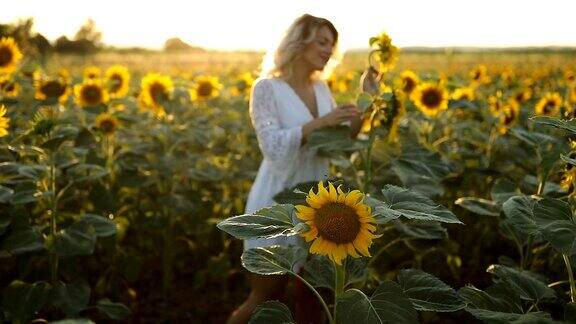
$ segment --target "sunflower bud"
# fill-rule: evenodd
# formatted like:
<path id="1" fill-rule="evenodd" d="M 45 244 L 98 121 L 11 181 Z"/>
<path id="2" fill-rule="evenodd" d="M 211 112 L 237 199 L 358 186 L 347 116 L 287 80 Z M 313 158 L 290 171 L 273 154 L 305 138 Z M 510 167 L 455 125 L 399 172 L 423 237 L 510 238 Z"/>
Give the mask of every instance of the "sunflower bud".
<path id="1" fill-rule="evenodd" d="M 373 67 L 369 67 L 369 68 L 365 70 L 360 78 L 360 85 L 361 91 L 366 92 L 374 96 L 378 95 L 379 93 L 379 84 L 377 80 L 377 77 L 378 73 Z"/>

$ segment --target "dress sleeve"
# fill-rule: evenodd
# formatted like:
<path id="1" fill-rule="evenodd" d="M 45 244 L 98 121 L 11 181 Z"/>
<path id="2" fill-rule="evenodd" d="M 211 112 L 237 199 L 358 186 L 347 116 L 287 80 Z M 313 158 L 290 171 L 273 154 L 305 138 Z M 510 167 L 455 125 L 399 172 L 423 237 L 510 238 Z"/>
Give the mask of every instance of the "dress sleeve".
<path id="1" fill-rule="evenodd" d="M 301 143 L 302 133 L 302 126 L 298 126 L 289 128 L 282 128 L 279 118 L 278 107 L 273 91 L 272 85 L 269 80 L 263 79 L 257 82 L 254 86 L 251 93 L 249 108 L 251 120 L 256 133 L 260 149 L 264 157 L 272 161 L 283 162 L 291 162 L 298 152 Z"/>

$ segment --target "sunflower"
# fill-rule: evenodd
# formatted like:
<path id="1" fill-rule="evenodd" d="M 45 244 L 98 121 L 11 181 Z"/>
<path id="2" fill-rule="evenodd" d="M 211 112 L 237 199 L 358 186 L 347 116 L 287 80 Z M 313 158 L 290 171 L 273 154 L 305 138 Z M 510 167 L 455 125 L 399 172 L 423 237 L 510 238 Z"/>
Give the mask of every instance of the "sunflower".
<path id="1" fill-rule="evenodd" d="M 297 217 L 306 223 L 310 229 L 301 234 L 308 242 L 313 241 L 310 248 L 311 253 L 328 256 L 336 264 L 341 265 L 343 260 L 349 255 L 355 258 L 360 257 L 359 253 L 365 256 L 370 256 L 369 249 L 372 243 L 373 239 L 382 236 L 374 234 L 376 230 L 375 221 L 371 214 L 371 208 L 363 202 L 364 194 L 357 190 L 346 193 L 343 192 L 340 186 L 336 189 L 332 183 L 328 182 L 328 191 L 320 180 L 317 194 L 310 190 L 306 200 L 309 206 L 301 205 L 295 206 Z"/>
<path id="2" fill-rule="evenodd" d="M 96 117 L 96 121 L 95 122 L 96 126 L 102 133 L 106 135 L 110 135 L 113 134 L 119 125 L 119 121 L 118 120 L 113 114 L 109 113 L 102 113 Z"/>
<path id="3" fill-rule="evenodd" d="M 13 80 L 7 75 L 0 75 L 0 97 L 15 98 L 19 95 L 20 89 L 20 85 Z"/>
<path id="4" fill-rule="evenodd" d="M 560 110 L 562 103 L 562 99 L 559 93 L 555 92 L 553 93 L 547 92 L 538 102 L 535 107 L 535 111 L 536 115 L 540 115 L 553 116 L 558 114 Z"/>
<path id="5" fill-rule="evenodd" d="M 39 100 L 56 100 L 61 103 L 65 102 L 71 92 L 70 88 L 62 78 L 48 79 L 39 77 L 34 81 L 35 89 L 35 98 Z"/>
<path id="6" fill-rule="evenodd" d="M 513 97 L 513 100 L 519 104 L 520 104 L 524 103 L 530 99 L 532 95 L 532 91 L 530 89 L 526 88 L 527 89 L 522 89 L 517 92 L 516 93 Z"/>
<path id="7" fill-rule="evenodd" d="M 566 70 L 564 73 L 564 77 L 568 85 L 574 85 L 576 82 L 576 74 L 574 71 L 570 70 Z"/>
<path id="8" fill-rule="evenodd" d="M 17 65 L 22 58 L 22 54 L 18 46 L 15 41 L 12 37 L 2 37 L 0 40 L 0 74 L 8 74 L 14 71 Z"/>
<path id="9" fill-rule="evenodd" d="M 216 77 L 206 76 L 199 76 L 194 80 L 194 84 L 190 90 L 190 94 L 191 100 L 206 100 L 217 97 L 222 86 Z"/>
<path id="10" fill-rule="evenodd" d="M 109 68 L 108 68 L 105 74 L 105 83 L 110 96 L 110 97 L 115 98 L 120 98 L 125 96 L 129 92 L 129 87 L 130 75 L 127 68 L 119 65 L 115 65 Z"/>
<path id="11" fill-rule="evenodd" d="M 248 93 L 251 88 L 254 81 L 254 80 L 251 73 L 247 72 L 240 75 L 239 75 L 232 89 L 231 90 L 232 95 L 235 96 L 243 95 Z"/>
<path id="12" fill-rule="evenodd" d="M 102 82 L 97 79 L 86 79 L 83 83 L 79 84 L 74 87 L 74 91 L 77 103 L 82 107 L 93 106 L 106 103 L 110 99 L 107 90 L 102 86 Z"/>
<path id="13" fill-rule="evenodd" d="M 412 71 L 408 70 L 402 72 L 400 76 L 401 88 L 402 90 L 406 95 L 410 95 L 419 83 L 419 79 L 417 75 Z"/>
<path id="14" fill-rule="evenodd" d="M 515 124 L 518 118 L 520 109 L 519 105 L 513 101 L 509 101 L 507 105 L 504 106 L 501 113 L 499 117 L 500 126 L 498 129 L 501 134 L 506 134 L 509 128 Z"/>
<path id="15" fill-rule="evenodd" d="M 392 45 L 392 40 L 387 33 L 384 32 L 379 35 L 375 37 L 370 38 L 369 43 L 371 47 L 376 47 L 376 59 L 379 63 L 381 73 L 385 72 L 392 68 L 395 64 L 398 58 L 399 50 L 396 46 Z"/>
<path id="16" fill-rule="evenodd" d="M 6 111 L 6 109 L 4 105 L 0 105 L 0 137 L 4 137 L 4 136 L 8 135 L 9 124 L 10 120 L 8 117 L 5 117 Z"/>
<path id="17" fill-rule="evenodd" d="M 102 73 L 100 68 L 95 66 L 88 66 L 90 67 L 86 67 L 83 71 L 83 75 L 84 79 L 98 79 L 100 78 Z"/>
<path id="18" fill-rule="evenodd" d="M 490 112 L 493 116 L 498 117 L 502 112 L 504 107 L 504 103 L 502 98 L 502 94 L 499 90 L 495 95 L 490 95 L 487 100 Z"/>
<path id="19" fill-rule="evenodd" d="M 459 88 L 455 90 L 452 94 L 451 98 L 454 100 L 464 100 L 471 101 L 475 99 L 475 93 L 473 88 L 469 87 L 462 87 L 464 88 Z"/>
<path id="20" fill-rule="evenodd" d="M 141 91 L 138 100 L 142 108 L 150 108 L 157 114 L 163 114 L 164 110 L 163 104 L 168 101 L 173 90 L 173 83 L 170 76 L 165 76 L 155 73 L 148 73 L 141 81 Z"/>
<path id="21" fill-rule="evenodd" d="M 482 84 L 487 84 L 491 82 L 491 77 L 488 75 L 486 66 L 482 65 L 480 65 L 471 70 L 470 72 L 470 76 L 472 83 L 472 85 L 476 86 Z"/>
<path id="22" fill-rule="evenodd" d="M 423 83 L 416 88 L 412 94 L 412 99 L 417 107 L 427 116 L 434 117 L 440 112 L 447 109 L 448 105 L 448 95 L 446 91 L 442 86 L 429 83 Z"/>

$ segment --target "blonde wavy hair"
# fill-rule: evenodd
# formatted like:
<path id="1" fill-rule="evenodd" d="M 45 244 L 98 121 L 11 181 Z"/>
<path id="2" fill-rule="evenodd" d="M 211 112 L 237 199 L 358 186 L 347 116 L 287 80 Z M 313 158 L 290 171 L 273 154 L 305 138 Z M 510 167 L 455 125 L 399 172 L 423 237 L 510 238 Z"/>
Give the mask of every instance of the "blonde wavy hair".
<path id="1" fill-rule="evenodd" d="M 327 79 L 335 68 L 340 62 L 341 56 L 337 46 L 338 42 L 338 32 L 332 23 L 328 19 L 313 16 L 309 14 L 304 14 L 295 20 L 285 32 L 278 46 L 272 49 L 267 51 L 263 58 L 260 78 L 286 76 L 290 76 L 292 72 L 294 62 L 302 53 L 308 44 L 309 44 L 315 39 L 316 33 L 320 27 L 325 26 L 330 30 L 334 37 L 334 50 L 333 54 L 323 70 L 315 72 L 312 78 Z"/>

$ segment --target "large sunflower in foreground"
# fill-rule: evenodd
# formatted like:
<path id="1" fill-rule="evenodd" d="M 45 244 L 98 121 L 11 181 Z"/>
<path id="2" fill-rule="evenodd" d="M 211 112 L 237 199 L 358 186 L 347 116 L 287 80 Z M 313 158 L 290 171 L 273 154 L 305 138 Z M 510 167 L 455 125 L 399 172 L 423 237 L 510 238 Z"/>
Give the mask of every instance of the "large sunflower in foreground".
<path id="1" fill-rule="evenodd" d="M 309 206 L 301 205 L 295 205 L 297 217 L 303 221 L 309 226 L 310 230 L 301 234 L 308 242 L 313 241 L 310 249 L 311 253 L 327 256 L 338 265 L 349 255 L 357 259 L 360 255 L 370 256 L 369 249 L 372 243 L 373 239 L 382 236 L 374 234 L 376 230 L 375 221 L 371 214 L 371 208 L 363 202 L 364 194 L 357 190 L 347 193 L 343 192 L 340 186 L 336 189 L 329 181 L 329 189 L 325 188 L 322 182 L 319 182 L 317 195 L 311 189 L 306 199 Z"/>
<path id="2" fill-rule="evenodd" d="M 15 70 L 18 63 L 21 59 L 22 55 L 18 46 L 13 38 L 9 37 L 4 37 L 0 39 L 0 74 L 7 74 L 12 72 Z"/>
<path id="3" fill-rule="evenodd" d="M 119 98 L 124 97 L 128 93 L 129 89 L 130 74 L 127 68 L 123 66 L 118 65 L 114 65 L 106 70 L 105 77 L 105 84 L 109 94 L 113 98 Z"/>
<path id="4" fill-rule="evenodd" d="M 109 96 L 107 90 L 103 88 L 101 80 L 96 79 L 87 79 L 81 84 L 79 84 L 74 87 L 74 91 L 77 103 L 83 107 L 93 106 L 105 103 L 109 101 Z"/>
<path id="5" fill-rule="evenodd" d="M 417 107 L 426 115 L 431 117 L 435 117 L 439 113 L 447 109 L 448 105 L 448 93 L 441 85 L 437 85 L 432 83 L 423 83 L 416 88 L 411 97 Z"/>
<path id="6" fill-rule="evenodd" d="M 141 81 L 141 90 L 139 100 L 140 103 L 143 108 L 150 108 L 158 113 L 164 110 L 163 104 L 169 99 L 174 87 L 170 76 L 165 76 L 155 73 L 148 73 Z"/>
<path id="7" fill-rule="evenodd" d="M 194 84 L 190 90 L 190 94 L 191 100 L 206 100 L 217 97 L 222 86 L 217 77 L 205 76 L 200 76 L 194 79 Z"/>
<path id="8" fill-rule="evenodd" d="M 535 107 L 535 111 L 536 115 L 554 116 L 558 114 L 560 110 L 562 103 L 562 98 L 559 93 L 555 92 L 553 93 L 546 93 L 544 97 L 539 100 Z"/>

